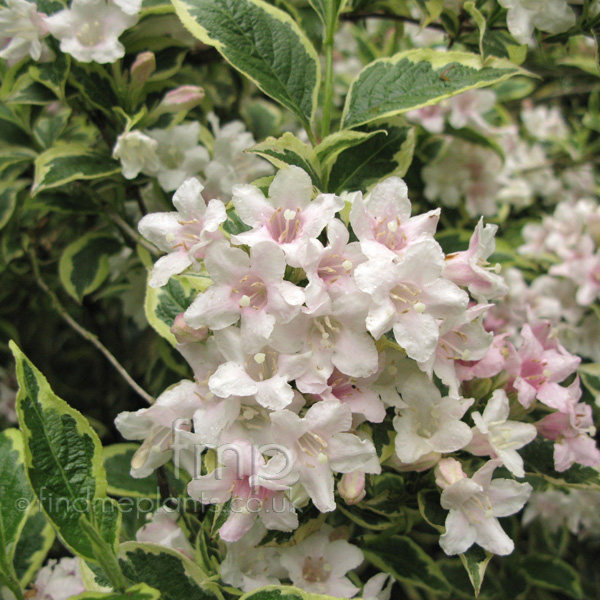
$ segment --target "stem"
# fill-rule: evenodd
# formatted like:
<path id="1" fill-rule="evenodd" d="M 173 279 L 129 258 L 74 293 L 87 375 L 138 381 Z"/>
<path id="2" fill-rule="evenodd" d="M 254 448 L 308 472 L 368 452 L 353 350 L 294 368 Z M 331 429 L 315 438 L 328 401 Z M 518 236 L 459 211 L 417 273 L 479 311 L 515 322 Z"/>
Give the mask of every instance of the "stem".
<path id="1" fill-rule="evenodd" d="M 138 233 L 119 215 L 115 213 L 108 213 L 109 218 L 117 225 L 133 240 L 144 247 L 154 256 L 159 256 L 163 254 L 152 245 L 148 242 Z"/>
<path id="2" fill-rule="evenodd" d="M 308 120 L 303 120 L 303 124 L 307 134 L 310 142 L 313 147 L 318 145 L 318 141 L 312 129 Z"/>
<path id="3" fill-rule="evenodd" d="M 41 289 L 49 296 L 55 309 L 65 322 L 82 337 L 92 343 L 107 359 L 119 373 L 122 377 L 135 392 L 150 404 L 154 404 L 154 398 L 138 385 L 110 351 L 104 346 L 97 336 L 86 329 L 74 320 L 60 301 L 56 295 L 47 285 L 43 280 L 41 276 L 37 259 L 35 252 L 31 249 L 30 256 L 36 282 Z"/>
<path id="4" fill-rule="evenodd" d="M 323 139 L 330 133 L 331 109 L 333 93 L 333 48 L 336 19 L 334 4 L 332 1 L 326 3 L 327 8 L 326 23 L 326 32 L 324 44 L 326 65 L 325 69 L 324 90 L 324 103 L 321 136 Z"/>

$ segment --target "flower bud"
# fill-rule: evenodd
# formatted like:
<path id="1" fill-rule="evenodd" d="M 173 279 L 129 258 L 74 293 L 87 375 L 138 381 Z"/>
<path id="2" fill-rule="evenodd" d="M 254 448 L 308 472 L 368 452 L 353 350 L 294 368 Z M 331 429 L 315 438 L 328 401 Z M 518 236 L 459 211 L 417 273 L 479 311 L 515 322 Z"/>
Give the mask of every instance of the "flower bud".
<path id="1" fill-rule="evenodd" d="M 202 87 L 191 85 L 184 85 L 169 92 L 165 95 L 158 108 L 160 113 L 185 111 L 190 110 L 202 102 L 205 93 Z"/>
<path id="2" fill-rule="evenodd" d="M 130 69 L 131 80 L 132 86 L 140 87 L 144 84 L 156 69 L 156 61 L 154 53 L 149 51 L 146 51 L 139 54 Z"/>
<path id="3" fill-rule="evenodd" d="M 350 473 L 344 473 L 337 486 L 338 491 L 340 495 L 348 505 L 354 505 L 361 501 L 366 496 L 365 483 L 365 472 L 358 470 Z"/>
<path id="4" fill-rule="evenodd" d="M 466 478 L 466 474 L 464 473 L 460 462 L 452 458 L 447 458 L 439 461 L 435 469 L 436 484 L 441 488 L 445 489 L 451 485 L 464 478 Z"/>
<path id="5" fill-rule="evenodd" d="M 185 322 L 183 316 L 184 313 L 180 313 L 175 319 L 173 326 L 171 328 L 171 332 L 180 344 L 188 343 L 201 342 L 205 340 L 208 336 L 208 327 L 202 327 L 198 329 L 194 329 Z"/>

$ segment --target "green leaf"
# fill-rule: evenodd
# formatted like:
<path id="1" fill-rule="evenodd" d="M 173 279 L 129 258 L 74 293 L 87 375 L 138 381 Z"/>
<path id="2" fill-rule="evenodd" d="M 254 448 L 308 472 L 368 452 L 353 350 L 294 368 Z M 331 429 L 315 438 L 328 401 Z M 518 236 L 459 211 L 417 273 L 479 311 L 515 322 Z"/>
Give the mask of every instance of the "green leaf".
<path id="1" fill-rule="evenodd" d="M 583 595 L 579 575 L 575 569 L 565 562 L 557 557 L 537 554 L 535 555 L 527 555 L 522 558 L 520 562 L 521 570 L 528 582 L 540 588 L 555 591 L 567 595 L 572 598 L 579 599 L 583 598 Z"/>
<path id="2" fill-rule="evenodd" d="M 479 45 L 480 53 L 483 58 L 484 55 L 484 47 L 483 42 L 485 37 L 486 29 L 486 22 L 485 18 L 481 12 L 479 11 L 474 2 L 470 1 L 464 3 L 464 10 L 472 17 L 476 24 L 479 30 Z"/>
<path id="3" fill-rule="evenodd" d="M 36 81 L 28 74 L 24 74 L 15 82 L 5 100 L 7 104 L 20 104 L 43 105 L 48 104 L 56 100 L 56 96 L 45 86 Z"/>
<path id="4" fill-rule="evenodd" d="M 10 569 L 15 551 L 16 544 L 26 519 L 28 509 L 33 499 L 33 493 L 26 479 L 24 447 L 21 432 L 15 429 L 7 429 L 0 433 L 0 570 Z M 5 575 L 11 575 L 8 570 Z"/>
<path id="5" fill-rule="evenodd" d="M 170 330 L 177 316 L 189 307 L 199 291 L 206 289 L 213 282 L 205 275 L 187 277 L 173 276 L 166 285 L 160 288 L 146 287 L 145 311 L 148 322 L 155 331 L 175 347 L 177 340 Z"/>
<path id="6" fill-rule="evenodd" d="M 110 495 L 131 498 L 160 498 L 160 493 L 156 477 L 136 478 L 131 477 L 130 472 L 132 458 L 140 446 L 133 443 L 124 443 L 107 446 L 103 450 L 103 459 L 108 481 L 107 491 Z M 167 464 L 166 466 L 168 479 L 170 487 L 176 494 L 182 494 L 185 490 L 185 484 L 174 476 Z"/>
<path id="7" fill-rule="evenodd" d="M 126 542 L 120 546 L 119 551 L 121 558 L 127 561 L 123 566 L 123 570 L 127 578 L 133 582 L 140 583 L 145 583 L 160 591 L 162 600 L 213 600 L 222 598 L 217 585 L 208 581 L 207 575 L 195 564 L 181 553 L 175 550 L 154 544 L 148 543 Z"/>
<path id="8" fill-rule="evenodd" d="M 173 0 L 176 11 L 186 28 L 197 38 L 204 43 L 215 47 L 228 62 L 254 82 L 261 90 L 297 115 L 306 127 L 310 127 L 316 109 L 320 79 L 320 65 L 318 55 L 309 40 L 288 14 L 261 0 Z"/>
<path id="9" fill-rule="evenodd" d="M 461 561 L 466 570 L 474 590 L 475 596 L 478 596 L 484 579 L 485 572 L 493 554 L 488 552 L 477 546 L 473 546 L 466 552 L 459 555 Z"/>
<path id="10" fill-rule="evenodd" d="M 159 600 L 160 596 L 160 592 L 144 583 L 140 583 L 127 589 L 124 593 L 116 592 L 87 592 L 71 597 L 70 600 Z"/>
<path id="11" fill-rule="evenodd" d="M 362 549 L 367 560 L 380 569 L 390 574 L 399 581 L 434 592 L 447 593 L 451 591 L 450 587 L 437 564 L 421 547 L 408 537 L 396 535 L 391 537 L 375 536 L 366 538 Z"/>
<path id="12" fill-rule="evenodd" d="M 37 155 L 37 153 L 31 149 L 23 146 L 15 146 L 2 144 L 0 151 L 0 173 L 12 166 L 24 163 L 34 162 L 33 161 Z M 0 126 L 4 128 L 4 123 Z"/>
<path id="13" fill-rule="evenodd" d="M 324 25 L 327 26 L 327 21 L 328 5 L 333 5 L 332 9 L 332 14 L 335 21 L 347 2 L 347 0 L 309 0 L 309 2 L 315 11 L 319 16 Z"/>
<path id="14" fill-rule="evenodd" d="M 104 112 L 107 116 L 112 117 L 112 111 L 113 107 L 119 105 L 118 99 L 113 89 L 111 79 L 107 77 L 106 73 L 100 66 L 92 64 L 88 65 L 83 65 L 80 63 L 74 62 L 71 66 L 71 75 L 69 79 L 69 83 L 74 86 L 91 106 Z"/>
<path id="15" fill-rule="evenodd" d="M 596 363 L 588 363 L 580 366 L 578 370 L 582 382 L 585 387 L 592 395 L 596 401 L 600 396 L 600 364 Z"/>
<path id="16" fill-rule="evenodd" d="M 310 593 L 292 586 L 271 585 L 262 588 L 256 589 L 243 595 L 239 600 L 333 600 L 332 596 Z"/>
<path id="17" fill-rule="evenodd" d="M 60 144 L 40 154 L 35 161 L 35 176 L 32 191 L 34 195 L 43 190 L 58 187 L 77 180 L 89 180 L 108 177 L 115 174 L 120 173 L 121 169 L 119 164 L 107 156 L 83 145 L 77 144 Z"/>
<path id="18" fill-rule="evenodd" d="M 331 167 L 341 152 L 366 141 L 378 133 L 384 132 L 384 130 L 375 130 L 370 132 L 366 132 L 351 130 L 343 130 L 326 136 L 314 149 L 317 157 L 321 164 L 323 173 L 327 182 Z"/>
<path id="19" fill-rule="evenodd" d="M 61 282 L 66 290 L 76 301 L 80 302 L 83 297 L 99 288 L 109 274 L 109 264 L 108 257 L 120 251 L 122 246 L 118 240 L 108 235 L 100 233 L 91 233 L 85 235 L 67 246 L 60 258 L 59 267 L 59 274 Z"/>
<path id="20" fill-rule="evenodd" d="M 10 220 L 15 209 L 19 192 L 28 185 L 30 181 L 25 179 L 14 179 L 6 181 L 2 184 L 6 186 L 0 193 L 0 229 L 2 229 Z"/>
<path id="21" fill-rule="evenodd" d="M 437 491 L 429 490 L 421 490 L 417 496 L 419 511 L 427 523 L 441 533 L 445 533 L 445 523 L 447 512 L 440 506 L 440 495 Z"/>
<path id="22" fill-rule="evenodd" d="M 52 61 L 43 63 L 38 62 L 31 66 L 28 72 L 32 79 L 43 85 L 52 91 L 58 99 L 64 100 L 65 96 L 65 87 L 70 68 L 70 55 L 60 52 L 58 52 Z"/>
<path id="23" fill-rule="evenodd" d="M 328 180 L 328 190 L 338 194 L 344 191 L 352 191 L 357 190 L 368 191 L 382 179 L 392 175 L 404 176 L 411 163 L 415 145 L 415 137 L 414 128 L 407 126 L 399 119 L 391 119 L 385 122 L 379 121 L 363 128 L 362 133 L 371 134 L 362 141 L 340 152 L 332 163 L 330 168 Z"/>
<path id="24" fill-rule="evenodd" d="M 359 505 L 348 506 L 338 505 L 337 509 L 353 522 L 363 528 L 373 531 L 383 531 L 390 528 L 397 523 L 393 521 L 388 516 L 377 514 L 369 510 L 365 510 Z"/>
<path id="25" fill-rule="evenodd" d="M 106 477 L 101 457 L 101 445 L 96 433 L 82 415 L 53 393 L 47 381 L 14 343 L 9 342 L 16 361 L 19 389 L 16 404 L 24 440 L 25 460 L 28 478 L 32 488 L 46 514 L 58 531 L 65 544 L 75 553 L 91 561 L 95 558 L 91 545 L 82 530 L 79 523 L 81 515 L 94 515 L 93 504 L 95 500 L 104 498 L 106 489 Z M 99 515 L 100 521 L 104 521 L 103 515 Z"/>
<path id="26" fill-rule="evenodd" d="M 372 121 L 378 118 L 396 115 L 407 111 L 437 103 L 442 100 L 471 89 L 488 86 L 525 72 L 505 59 L 491 58 L 484 61 L 478 55 L 460 52 L 441 52 L 429 49 L 419 49 L 402 52 L 390 58 L 379 59 L 366 66 L 353 81 L 347 97 L 342 120 L 343 128 L 352 128 Z"/>
<path id="27" fill-rule="evenodd" d="M 30 507 L 16 547 L 14 562 L 15 571 L 21 587 L 25 588 L 33 579 L 37 572 L 44 562 L 55 540 L 55 531 L 36 501 Z"/>
<path id="28" fill-rule="evenodd" d="M 298 166 L 310 175 L 314 186 L 320 189 L 322 186 L 319 161 L 312 147 L 299 140 L 293 133 L 287 132 L 279 138 L 270 137 L 246 150 L 248 152 L 257 154 L 270 162 L 279 169 L 292 165 Z"/>
<path id="29" fill-rule="evenodd" d="M 33 129 L 33 135 L 42 148 L 47 149 L 51 148 L 54 143 L 64 131 L 68 123 L 71 112 L 69 108 L 62 110 L 53 115 L 43 114 L 37 119 Z"/>

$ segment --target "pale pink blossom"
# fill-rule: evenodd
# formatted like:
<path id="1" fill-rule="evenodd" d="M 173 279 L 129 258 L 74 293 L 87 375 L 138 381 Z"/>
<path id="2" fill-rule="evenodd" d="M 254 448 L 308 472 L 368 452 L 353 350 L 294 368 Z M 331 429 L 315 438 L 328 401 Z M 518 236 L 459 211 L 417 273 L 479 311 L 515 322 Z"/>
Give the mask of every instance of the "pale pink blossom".
<path id="1" fill-rule="evenodd" d="M 489 456 L 500 459 L 505 467 L 517 477 L 524 477 L 523 458 L 518 454 L 517 450 L 534 440 L 537 435 L 536 427 L 532 424 L 508 420 L 510 409 L 508 397 L 503 389 L 497 389 L 492 395 L 485 407 L 483 413 L 475 410 L 471 415 L 475 425 L 473 432 L 473 439 L 465 449 L 478 456 Z"/>
<path id="2" fill-rule="evenodd" d="M 250 352 L 258 352 L 268 342 L 276 322 L 287 323 L 297 315 L 304 300 L 304 293 L 302 289 L 283 279 L 286 265 L 283 251 L 272 241 L 264 241 L 256 244 L 251 248 L 249 257 L 242 249 L 230 247 L 226 241 L 213 243 L 206 254 L 205 264 L 209 277 L 215 282 L 206 291 L 198 295 L 185 313 L 185 321 L 193 328 L 208 327 L 214 330 L 223 329 L 240 321 L 244 348 Z"/>
<path id="3" fill-rule="evenodd" d="M 359 195 L 353 202 L 350 217 L 351 227 L 361 243 L 362 252 L 369 258 L 387 258 L 391 260 L 401 257 L 411 244 L 424 237 L 432 238 L 438 224 L 440 208 L 411 218 L 411 205 L 406 184 L 399 177 L 390 177 L 375 186 L 369 195 L 364 199 Z"/>
<path id="4" fill-rule="evenodd" d="M 65 557 L 58 561 L 54 559 L 49 560 L 45 566 L 39 571 L 33 585 L 33 594 L 27 594 L 27 597 L 33 600 L 66 600 L 74 596 L 84 593 L 86 589 L 82 579 L 77 558 Z"/>
<path id="5" fill-rule="evenodd" d="M 279 353 L 268 346 L 261 348 L 259 352 L 246 352 L 243 348 L 241 331 L 237 328 L 231 327 L 214 333 L 214 337 L 225 360 L 211 376 L 208 382 L 210 390 L 219 397 L 226 398 L 231 396 L 254 397 L 258 404 L 271 410 L 279 410 L 289 405 L 294 400 L 294 392 L 289 382 L 302 375 L 308 365 L 308 354 L 298 355 L 290 355 Z"/>
<path id="6" fill-rule="evenodd" d="M 308 174 L 298 167 L 291 166 L 278 172 L 270 185 L 268 198 L 264 196 L 260 189 L 252 185 L 238 185 L 233 187 L 233 202 L 240 219 L 252 228 L 250 231 L 232 236 L 232 243 L 251 246 L 268 239 L 278 244 L 285 253 L 287 263 L 295 267 L 300 266 L 298 252 L 306 241 L 317 237 L 338 211 L 344 207 L 343 201 L 333 194 L 322 194 L 312 201 L 312 183 Z"/>
<path id="7" fill-rule="evenodd" d="M 359 288 L 374 299 L 366 321 L 368 331 L 377 339 L 392 328 L 397 343 L 407 352 L 409 357 L 420 362 L 427 361 L 437 347 L 440 330 L 440 320 L 457 317 L 467 309 L 468 295 L 452 282 L 441 277 L 443 265 L 443 255 L 438 243 L 425 237 L 407 247 L 403 260 L 398 264 L 379 258 L 370 260 L 357 267 L 355 276 Z"/>
<path id="8" fill-rule="evenodd" d="M 125 439 L 134 440 L 144 440 L 132 458 L 131 469 L 131 476 L 139 478 L 147 477 L 157 468 L 168 462 L 172 456 L 172 447 L 175 435 L 191 431 L 191 419 L 194 413 L 202 404 L 202 400 L 197 393 L 197 386 L 193 381 L 184 380 L 162 393 L 151 407 L 132 412 L 127 411 L 119 414 L 115 420 L 115 425 Z"/>
<path id="9" fill-rule="evenodd" d="M 375 448 L 370 440 L 362 440 L 357 436 L 348 432 L 352 425 L 352 417 L 350 409 L 345 404 L 330 402 L 319 402 L 310 407 L 303 418 L 288 410 L 281 410 L 271 414 L 273 439 L 278 443 L 288 448 L 293 456 L 294 472 L 317 508 L 322 512 L 329 512 L 335 509 L 333 472 L 348 473 L 365 468 L 376 456 Z M 380 471 L 379 462 L 376 471 Z"/>
<path id="10" fill-rule="evenodd" d="M 483 219 L 481 217 L 470 240 L 468 250 L 446 255 L 443 272 L 443 276 L 457 284 L 468 288 L 469 292 L 477 299 L 482 302 L 503 297 L 507 291 L 507 286 L 504 280 L 499 274 L 499 263 L 491 267 L 487 260 L 495 250 L 495 236 L 499 226 L 490 224 L 483 226 Z"/>
<path id="11" fill-rule="evenodd" d="M 212 199 L 207 205 L 202 196 L 203 185 L 196 179 L 192 178 L 183 182 L 173 196 L 173 203 L 178 212 L 148 214 L 142 218 L 138 226 L 140 233 L 160 249 L 169 253 L 155 262 L 149 284 L 152 287 L 160 287 L 166 284 L 171 276 L 182 272 L 191 266 L 197 271 L 202 268 L 201 260 L 205 257 L 208 246 L 223 237 L 218 227 L 227 219 L 224 205 L 220 200 Z"/>
<path id="12" fill-rule="evenodd" d="M 323 594 L 335 597 L 348 598 L 355 596 L 359 589 L 353 585 L 345 575 L 349 571 L 359 566 L 363 561 L 363 554 L 359 548 L 342 539 L 329 540 L 333 532 L 331 525 L 324 525 L 318 532 L 313 534 L 294 546 L 281 549 L 281 563 L 287 570 L 294 585 L 310 593 Z"/>
<path id="13" fill-rule="evenodd" d="M 172 512 L 165 508 L 161 508 L 154 513 L 149 523 L 140 528 L 136 533 L 136 540 L 140 542 L 149 542 L 165 546 L 181 552 L 192 560 L 194 556 L 194 549 L 188 540 L 187 535 L 177 524 L 177 520 L 180 515 L 176 512 Z"/>
<path id="14" fill-rule="evenodd" d="M 403 463 L 410 464 L 433 452 L 442 453 L 454 452 L 463 448 L 472 440 L 471 428 L 461 420 L 467 410 L 473 404 L 473 399 L 467 399 L 451 397 L 443 397 L 436 386 L 423 375 L 415 373 L 402 381 L 401 388 L 401 397 L 407 408 L 397 409 L 398 414 L 392 422 L 396 432 L 395 445 L 396 454 Z"/>
<path id="15" fill-rule="evenodd" d="M 221 464 L 212 472 L 192 480 L 188 486 L 188 494 L 204 504 L 221 504 L 231 500 L 231 507 L 229 516 L 219 531 L 220 538 L 228 542 L 235 542 L 241 539 L 252 527 L 258 516 L 267 528 L 285 531 L 291 531 L 298 527 L 298 518 L 289 500 L 284 493 L 289 488 L 278 475 L 286 468 L 284 457 L 278 454 L 267 463 L 259 450 L 246 440 L 240 439 L 219 447 L 218 456 Z"/>
<path id="16" fill-rule="evenodd" d="M 500 465 L 500 460 L 490 460 L 470 478 L 463 472 L 458 461 L 452 458 L 442 459 L 436 468 L 437 482 L 442 487 L 441 504 L 443 508 L 450 511 L 445 522 L 446 531 L 440 538 L 440 545 L 446 554 L 451 555 L 464 553 L 475 543 L 492 554 L 505 555 L 510 554 L 514 548 L 514 543 L 504 531 L 498 522 L 498 518 L 514 514 L 521 509 L 531 494 L 532 488 L 528 483 L 520 483 L 506 479 L 492 479 L 493 471 Z M 450 475 L 449 465 L 456 467 Z M 442 476 L 440 470 L 445 470 L 446 474 Z"/>

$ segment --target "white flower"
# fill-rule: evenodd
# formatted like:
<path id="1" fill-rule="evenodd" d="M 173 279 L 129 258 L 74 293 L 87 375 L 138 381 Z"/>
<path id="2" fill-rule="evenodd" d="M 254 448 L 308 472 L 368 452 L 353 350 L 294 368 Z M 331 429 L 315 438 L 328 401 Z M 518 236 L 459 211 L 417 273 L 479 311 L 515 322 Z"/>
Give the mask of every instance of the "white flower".
<path id="1" fill-rule="evenodd" d="M 442 319 L 459 317 L 466 310 L 469 295 L 450 281 L 441 277 L 444 260 L 442 251 L 437 242 L 428 237 L 424 237 L 407 247 L 402 263 L 396 264 L 384 258 L 372 259 L 356 267 L 355 276 L 358 287 L 373 298 L 366 322 L 367 329 L 377 339 L 392 328 L 398 344 L 405 350 L 409 357 L 421 362 L 428 360 L 437 347 Z"/>
<path id="2" fill-rule="evenodd" d="M 70 8 L 56 13 L 46 19 L 46 23 L 51 33 L 61 41 L 60 49 L 81 62 L 112 63 L 125 55 L 125 47 L 117 40 L 121 34 L 136 23 L 138 18 L 137 14 L 128 14 L 110 0 L 73 0 Z"/>
<path id="3" fill-rule="evenodd" d="M 172 512 L 163 507 L 154 513 L 150 521 L 136 532 L 136 540 L 140 542 L 149 542 L 159 544 L 179 551 L 191 558 L 194 556 L 194 550 L 187 538 L 186 534 L 176 523 L 178 516 L 178 512 Z"/>
<path id="4" fill-rule="evenodd" d="M 341 403 L 321 401 L 313 405 L 303 418 L 287 409 L 278 411 L 271 415 L 273 438 L 292 452 L 294 471 L 315 505 L 322 512 L 335 511 L 334 486 L 333 472 L 346 473 L 361 469 L 367 472 L 380 472 L 378 461 L 376 469 L 370 469 L 374 457 L 377 461 L 375 449 L 372 442 L 347 432 L 352 427 L 352 415 L 349 407 Z"/>
<path id="5" fill-rule="evenodd" d="M 186 179 L 198 174 L 208 163 L 210 159 L 208 151 L 205 147 L 198 144 L 200 125 L 197 121 L 176 126 L 169 129 L 154 129 L 147 131 L 147 135 L 158 142 L 157 153 L 160 164 L 157 172 L 148 174 L 156 175 L 160 186 L 166 191 L 172 191 L 179 187 Z"/>
<path id="6" fill-rule="evenodd" d="M 430 202 L 440 200 L 445 206 L 456 207 L 463 198 L 466 202 L 467 212 L 473 217 L 483 215 L 495 215 L 497 209 L 495 199 L 499 186 L 498 178 L 502 168 L 502 162 L 499 156 L 491 150 L 457 139 L 453 139 L 437 159 L 423 168 L 422 177 L 425 183 L 425 195 Z"/>
<path id="7" fill-rule="evenodd" d="M 500 389 L 494 391 L 482 414 L 476 411 L 471 414 L 476 426 L 473 430 L 474 438 L 466 449 L 476 455 L 490 455 L 497 456 L 507 468 L 517 477 L 524 477 L 523 459 L 516 451 L 534 440 L 537 435 L 536 427 L 531 424 L 508 420 L 510 408 L 508 398 L 504 390 Z"/>
<path id="8" fill-rule="evenodd" d="M 34 594 L 26 596 L 31 600 L 64 600 L 85 592 L 85 588 L 79 568 L 78 560 L 75 558 L 63 558 L 59 561 L 53 560 L 49 560 L 45 567 L 40 570 L 33 585 Z"/>
<path id="9" fill-rule="evenodd" d="M 333 530 L 331 526 L 325 524 L 319 532 L 313 534 L 295 546 L 282 549 L 280 559 L 281 563 L 288 571 L 293 584 L 310 593 L 325 594 L 336 597 L 345 598 L 352 598 L 359 590 L 344 576 L 348 571 L 357 567 L 363 562 L 363 556 L 361 550 L 357 547 L 342 539 L 330 541 L 330 536 Z"/>
<path id="10" fill-rule="evenodd" d="M 231 199 L 233 185 L 246 182 L 250 182 L 273 173 L 273 167 L 263 159 L 253 153 L 243 152 L 256 143 L 251 133 L 247 131 L 243 122 L 235 120 L 221 126 L 215 115 L 211 113 L 207 116 L 215 137 L 213 147 L 213 157 L 204 169 L 204 182 L 209 198 L 217 197 L 227 201 Z"/>
<path id="11" fill-rule="evenodd" d="M 448 397 L 443 398 L 436 386 L 420 373 L 415 372 L 404 379 L 401 383 L 401 397 L 407 408 L 398 408 L 398 415 L 393 419 L 393 426 L 397 433 L 395 440 L 396 455 L 404 463 L 413 463 L 431 452 L 444 453 L 457 451 L 471 442 L 472 434 L 468 425 L 460 420 L 474 400 Z"/>
<path id="12" fill-rule="evenodd" d="M 507 25 L 511 34 L 520 44 L 527 44 L 530 40 L 534 27 L 540 30 L 554 34 L 568 30 L 574 25 L 576 20 L 574 12 L 568 5 L 566 0 L 498 0 L 500 5 L 508 9 L 507 20 Z"/>
<path id="13" fill-rule="evenodd" d="M 220 224 L 226 220 L 226 210 L 221 200 L 212 199 L 207 206 L 202 196 L 203 187 L 197 179 L 191 178 L 182 183 L 173 196 L 173 203 L 178 212 L 160 213 L 153 213 L 143 217 L 138 226 L 140 233 L 159 248 L 169 253 L 155 263 L 149 285 L 153 287 L 160 287 L 166 284 L 171 276 L 182 272 L 192 265 L 196 270 L 200 270 L 200 261 L 204 258 L 209 245 L 223 237 L 218 228 Z"/>
<path id="14" fill-rule="evenodd" d="M 118 137 L 113 152 L 113 157 L 119 159 L 121 163 L 123 171 L 123 176 L 127 179 L 133 179 L 141 172 L 148 174 L 153 174 L 159 169 L 160 165 L 157 153 L 158 145 L 157 141 L 142 132 L 138 130 L 134 130 L 125 132 Z"/>
<path id="15" fill-rule="evenodd" d="M 45 15 L 38 13 L 36 3 L 24 0 L 6 0 L 6 7 L 0 7 L 0 54 L 0 58 L 7 60 L 9 64 L 13 64 L 28 56 L 35 60 L 39 60 L 46 47 L 40 40 L 49 33 L 43 19 Z"/>
<path id="16" fill-rule="evenodd" d="M 506 479 L 491 479 L 493 471 L 501 464 L 499 460 L 489 461 L 470 478 L 463 472 L 459 462 L 451 457 L 440 461 L 436 467 L 436 481 L 443 489 L 441 500 L 442 507 L 450 511 L 445 523 L 446 531 L 440 538 L 440 545 L 447 555 L 463 554 L 475 543 L 491 553 L 502 555 L 510 554 L 514 548 L 514 543 L 503 530 L 497 518 L 514 514 L 521 509 L 531 494 L 532 488 L 528 483 L 520 483 Z"/>
<path id="17" fill-rule="evenodd" d="M 560 110 L 556 107 L 551 107 L 540 105 L 535 107 L 531 106 L 525 107 L 521 114 L 521 119 L 526 129 L 530 135 L 541 140 L 562 139 L 568 136 L 568 129 Z"/>

